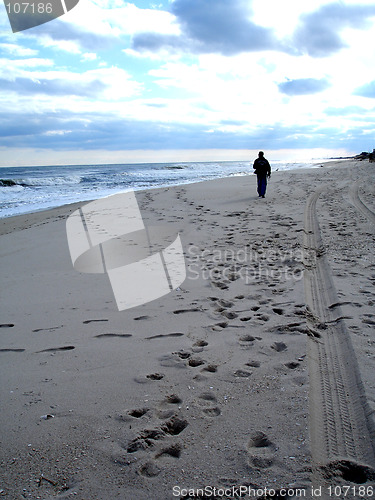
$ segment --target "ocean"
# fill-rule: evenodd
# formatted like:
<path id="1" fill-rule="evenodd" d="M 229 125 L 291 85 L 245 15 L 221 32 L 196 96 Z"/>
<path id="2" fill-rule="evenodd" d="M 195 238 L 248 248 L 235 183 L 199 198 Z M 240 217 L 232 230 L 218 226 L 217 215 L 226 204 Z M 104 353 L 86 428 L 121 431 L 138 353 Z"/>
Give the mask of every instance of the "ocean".
<path id="1" fill-rule="evenodd" d="M 163 163 L 88 165 L 76 166 L 0 167 L 0 217 L 6 217 L 38 211 L 61 206 L 65 204 L 96 199 L 120 192 L 183 184 L 224 177 L 247 175 L 252 172 L 252 163 L 243 161 L 230 161 L 226 162 Z M 304 167 L 311 167 L 317 162 L 329 161 L 319 159 L 304 162 L 290 163 L 279 161 L 271 161 L 272 170 L 287 170 Z"/>

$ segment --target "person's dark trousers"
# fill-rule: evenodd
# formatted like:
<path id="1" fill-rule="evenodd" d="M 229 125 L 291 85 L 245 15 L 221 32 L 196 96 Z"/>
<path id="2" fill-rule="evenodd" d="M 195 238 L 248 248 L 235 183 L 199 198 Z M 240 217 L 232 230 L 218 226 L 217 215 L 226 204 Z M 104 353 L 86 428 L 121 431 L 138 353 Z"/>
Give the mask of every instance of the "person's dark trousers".
<path id="1" fill-rule="evenodd" d="M 258 186 L 258 192 L 259 196 L 265 196 L 267 184 L 267 177 L 265 176 L 257 176 Z"/>

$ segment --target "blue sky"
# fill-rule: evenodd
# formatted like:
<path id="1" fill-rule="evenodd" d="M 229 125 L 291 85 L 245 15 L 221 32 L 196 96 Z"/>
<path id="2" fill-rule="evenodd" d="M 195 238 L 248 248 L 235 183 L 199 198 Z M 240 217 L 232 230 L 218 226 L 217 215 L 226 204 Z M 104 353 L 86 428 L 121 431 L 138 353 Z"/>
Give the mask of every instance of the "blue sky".
<path id="1" fill-rule="evenodd" d="M 0 165 L 9 165 L 198 160 L 244 160 L 260 149 L 267 151 L 270 157 L 290 159 L 314 156 L 354 154 L 375 147 L 375 1 L 289 0 L 168 0 L 159 1 L 80 0 L 77 6 L 65 15 L 43 25 L 17 33 L 11 31 L 4 5 L 0 5 Z"/>

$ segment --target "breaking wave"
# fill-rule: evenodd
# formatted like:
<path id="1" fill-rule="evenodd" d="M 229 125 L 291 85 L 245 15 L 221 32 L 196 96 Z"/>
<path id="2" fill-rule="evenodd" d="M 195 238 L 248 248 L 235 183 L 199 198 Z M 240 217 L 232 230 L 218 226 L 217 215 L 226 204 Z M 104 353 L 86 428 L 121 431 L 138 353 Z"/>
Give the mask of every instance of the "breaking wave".
<path id="1" fill-rule="evenodd" d="M 82 179 L 80 176 L 66 176 L 62 177 L 60 176 L 58 177 L 46 177 L 26 178 L 22 179 L 18 178 L 10 179 L 0 179 L 0 186 L 3 187 L 24 186 L 22 187 L 45 186 L 68 185 L 72 185 L 81 183 Z"/>

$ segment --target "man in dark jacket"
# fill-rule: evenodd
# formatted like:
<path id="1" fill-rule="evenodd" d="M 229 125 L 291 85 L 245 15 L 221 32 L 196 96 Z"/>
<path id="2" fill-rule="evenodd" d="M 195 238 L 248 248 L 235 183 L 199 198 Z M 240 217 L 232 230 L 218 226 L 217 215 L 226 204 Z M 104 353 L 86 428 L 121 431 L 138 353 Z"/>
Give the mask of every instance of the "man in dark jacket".
<path id="1" fill-rule="evenodd" d="M 257 158 L 254 162 L 253 168 L 254 168 L 257 175 L 257 189 L 259 197 L 265 198 L 267 183 L 267 177 L 270 178 L 271 174 L 271 168 L 268 160 L 264 156 L 264 152 L 260 151 Z"/>

